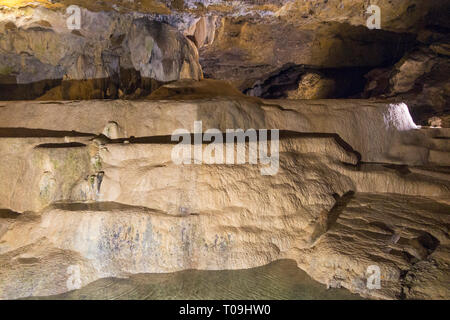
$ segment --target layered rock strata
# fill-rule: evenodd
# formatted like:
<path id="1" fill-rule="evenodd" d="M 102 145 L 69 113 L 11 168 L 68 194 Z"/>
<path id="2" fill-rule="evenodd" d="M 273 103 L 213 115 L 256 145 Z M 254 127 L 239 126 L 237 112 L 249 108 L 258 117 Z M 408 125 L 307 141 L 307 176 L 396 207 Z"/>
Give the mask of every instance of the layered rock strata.
<path id="1" fill-rule="evenodd" d="M 81 287 L 102 277 L 122 277 L 136 273 L 169 272 L 193 268 L 218 270 L 257 267 L 282 258 L 293 259 L 315 279 L 330 286 L 342 286 L 367 297 L 390 299 L 411 298 L 448 298 L 449 252 L 448 225 L 450 178 L 447 168 L 449 132 L 445 129 L 417 127 L 411 119 L 406 106 L 365 100 L 320 100 L 312 102 L 288 100 L 261 100 L 237 96 L 230 90 L 229 97 L 190 98 L 181 94 L 158 100 L 137 101 L 39 102 L 2 102 L 0 110 L 0 151 L 2 155 L 0 190 L 0 297 L 10 299 L 31 296 L 59 294 L 74 288 L 67 284 L 74 268 L 79 271 Z M 202 121 L 203 129 L 266 129 L 280 129 L 279 152 L 279 167 L 276 175 L 260 175 L 265 164 L 174 164 L 172 154 L 175 144 L 169 137 L 175 129 L 183 128 L 193 132 L 194 121 Z M 367 267 L 377 265 L 381 272 L 381 289 L 367 288 Z"/>

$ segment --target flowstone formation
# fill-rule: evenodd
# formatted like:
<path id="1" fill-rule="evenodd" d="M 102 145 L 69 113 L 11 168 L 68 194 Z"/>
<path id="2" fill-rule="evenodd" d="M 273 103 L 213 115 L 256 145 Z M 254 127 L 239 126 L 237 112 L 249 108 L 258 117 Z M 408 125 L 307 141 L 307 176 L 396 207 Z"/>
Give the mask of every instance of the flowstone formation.
<path id="1" fill-rule="evenodd" d="M 221 1 L 46 1 L 6 0 L 0 6 L 0 300 L 68 294 L 71 290 L 93 286 L 96 280 L 113 277 L 136 279 L 143 273 L 167 273 L 185 270 L 232 270 L 259 267 L 288 258 L 311 277 L 329 288 L 341 287 L 368 299 L 450 299 L 450 129 L 448 125 L 448 21 L 444 14 L 447 1 L 376 1 L 382 9 L 382 29 L 367 29 L 367 1 Z M 241 130 L 258 138 L 258 153 L 266 147 L 267 156 L 252 162 L 255 143 L 245 140 L 240 146 L 225 140 L 228 130 Z M 81 15 L 79 28 L 68 28 L 68 6 L 77 5 Z M 174 151 L 179 145 L 175 132 L 187 132 L 186 152 L 175 162 Z M 373 270 L 379 272 L 379 285 L 371 285 Z M 228 161 L 208 161 L 206 155 L 213 155 Z M 215 140 L 204 138 L 215 131 Z"/>
<path id="2" fill-rule="evenodd" d="M 450 134 L 447 129 L 418 128 L 414 125 L 405 106 L 364 100 L 319 100 L 315 102 L 280 100 L 259 100 L 242 96 L 188 100 L 181 95 L 174 100 L 65 102 L 61 104 L 35 102 L 5 102 L 0 110 L 2 133 L 1 151 L 2 155 L 0 201 L 3 212 L 0 250 L 2 262 L 0 291 L 3 298 L 58 294 L 67 291 L 67 267 L 79 265 L 82 286 L 100 278 L 138 273 L 169 272 L 188 269 L 239 269 L 260 266 L 281 258 L 293 259 L 314 278 L 324 283 L 336 283 L 368 297 L 393 298 L 448 298 L 448 220 L 450 181 L 446 167 L 450 148 L 446 142 Z M 174 164 L 170 158 L 174 145 L 169 136 L 177 128 L 191 129 L 195 120 L 202 120 L 204 128 L 280 129 L 278 174 L 271 176 L 260 175 L 260 165 Z M 370 265 L 378 265 L 383 275 L 381 290 L 368 290 L 365 285 L 366 269 Z M 389 240 L 397 233 L 400 239 L 395 243 Z M 50 268 L 52 277 L 41 272 Z M 434 279 L 426 282 L 422 277 Z"/>

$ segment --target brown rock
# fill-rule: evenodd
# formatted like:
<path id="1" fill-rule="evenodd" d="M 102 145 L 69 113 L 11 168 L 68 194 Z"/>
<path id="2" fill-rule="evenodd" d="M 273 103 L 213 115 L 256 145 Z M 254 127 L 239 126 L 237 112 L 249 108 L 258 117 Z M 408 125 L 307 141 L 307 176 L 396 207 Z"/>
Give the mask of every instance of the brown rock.
<path id="1" fill-rule="evenodd" d="M 335 83 L 332 79 L 326 79 L 318 74 L 310 73 L 302 76 L 298 85 L 298 89 L 292 92 L 288 92 L 287 97 L 291 99 L 324 99 L 329 98 L 333 96 L 336 90 Z"/>

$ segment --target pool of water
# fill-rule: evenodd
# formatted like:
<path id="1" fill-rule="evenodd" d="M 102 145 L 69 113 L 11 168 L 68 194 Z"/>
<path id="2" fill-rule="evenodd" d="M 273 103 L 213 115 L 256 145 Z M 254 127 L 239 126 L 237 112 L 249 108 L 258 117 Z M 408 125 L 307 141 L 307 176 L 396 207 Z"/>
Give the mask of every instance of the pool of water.
<path id="1" fill-rule="evenodd" d="M 291 260 L 280 260 L 262 267 L 240 270 L 208 271 L 190 270 L 164 274 L 138 274 L 126 279 L 108 278 L 98 280 L 78 290 L 55 296 L 36 298 L 40 299 L 182 299 L 293 299 L 297 300 L 316 299 L 362 299 L 358 296 L 343 288 L 326 290 L 326 286 L 315 281 L 303 271 L 297 267 L 295 262 Z"/>

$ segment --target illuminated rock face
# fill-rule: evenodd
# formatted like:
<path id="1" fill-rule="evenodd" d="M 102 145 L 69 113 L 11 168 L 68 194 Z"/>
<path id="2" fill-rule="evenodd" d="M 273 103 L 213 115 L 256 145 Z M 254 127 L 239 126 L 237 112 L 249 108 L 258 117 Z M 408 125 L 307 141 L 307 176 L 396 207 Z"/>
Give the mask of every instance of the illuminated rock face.
<path id="1" fill-rule="evenodd" d="M 0 31 L 3 36 L 0 42 L 0 65 L 1 83 L 15 88 L 16 92 L 11 92 L 2 99 L 26 97 L 33 99 L 47 93 L 45 99 L 75 99 L 114 98 L 134 95 L 136 89 L 151 91 L 160 83 L 185 78 L 198 79 L 202 77 L 199 61 L 208 77 L 230 81 L 241 90 L 247 89 L 275 74 L 282 73 L 286 65 L 309 65 L 320 68 L 364 67 L 372 68 L 393 64 L 414 44 L 415 36 L 428 19 L 439 25 L 443 23 L 439 13 L 445 10 L 445 0 L 426 1 L 408 0 L 400 4 L 385 0 L 377 2 L 383 13 L 381 30 L 369 30 L 366 26 L 368 16 L 364 1 L 265 1 L 263 5 L 257 1 L 204 1 L 202 5 L 187 1 L 112 1 L 97 4 L 90 1 L 59 1 L 54 4 L 44 0 L 37 5 L 27 5 L 27 1 L 12 2 L 0 7 Z M 81 11 L 80 27 L 72 30 L 67 27 L 68 15 L 64 12 L 69 4 L 78 5 Z"/>
<path id="2" fill-rule="evenodd" d="M 363 1 L 263 1 L 201 1 L 202 5 L 193 1 L 110 1 L 103 3 L 82 0 L 74 1 L 19 1 L 3 2 L 0 8 L 0 100 L 40 99 L 45 100 L 102 99 L 134 99 L 146 96 L 164 83 L 180 79 L 199 79 L 203 77 L 226 80 L 244 92 L 266 98 L 333 98 L 394 96 L 406 100 L 417 123 L 426 124 L 431 116 L 441 117 L 444 128 L 448 126 L 446 102 L 448 96 L 446 38 L 440 30 L 449 26 L 444 14 L 449 3 L 444 0 L 425 1 L 411 0 L 396 3 L 386 0 L 376 2 L 382 13 L 380 30 L 367 29 L 367 4 Z M 70 13 L 64 12 L 69 5 L 78 5 L 80 9 L 80 28 L 68 27 Z M 282 83 L 275 83 L 275 92 L 260 92 L 257 87 L 276 78 Z M 427 53 L 410 54 L 419 41 L 435 55 L 429 60 Z M 309 72 L 297 74 L 295 69 L 309 67 Z M 324 73 L 319 82 L 309 77 Z M 418 89 L 422 92 L 415 98 Z"/>
<path id="3" fill-rule="evenodd" d="M 429 125 L 428 120 L 434 116 L 437 116 L 442 120 L 437 122 L 438 126 L 449 127 L 450 119 L 448 115 L 448 98 L 450 94 L 450 81 L 448 75 L 450 71 L 450 62 L 448 58 L 450 54 L 448 42 L 443 35 L 439 35 L 437 40 L 428 39 L 425 33 L 422 45 L 406 55 L 391 68 L 377 69 L 372 70 L 367 76 L 368 81 L 364 95 L 367 97 L 378 97 L 402 99 L 408 104 L 417 123 L 424 125 Z"/>
<path id="4" fill-rule="evenodd" d="M 144 92 L 153 90 L 161 83 L 181 79 L 201 79 L 203 75 L 198 60 L 198 52 L 194 44 L 175 28 L 147 17 L 138 18 L 132 15 L 120 15 L 113 13 L 83 11 L 79 29 L 72 30 L 67 28 L 66 24 L 67 17 L 61 13 L 38 8 L 31 11 L 29 19 L 21 20 L 7 10 L 1 11 L 0 31 L 2 35 L 0 39 L 0 83 L 3 89 L 0 94 L 0 99 L 32 99 L 40 97 L 52 100 L 117 98 L 132 94 L 138 89 Z"/>
<path id="5" fill-rule="evenodd" d="M 1 216 L 0 221 L 0 297 L 5 298 L 57 294 L 89 283 L 99 278 L 139 273 L 169 272 L 187 269 L 236 269 L 260 266 L 281 258 L 293 259 L 314 278 L 331 286 L 342 286 L 368 297 L 387 298 L 448 298 L 449 294 L 444 284 L 448 281 L 448 239 L 445 227 L 449 207 L 450 179 L 439 167 L 448 159 L 448 147 L 432 137 L 449 135 L 445 129 L 417 129 L 403 106 L 364 100 L 321 100 L 313 102 L 280 100 L 259 100 L 242 96 L 189 100 L 180 95 L 171 100 L 154 100 L 135 102 L 92 101 L 63 103 L 3 102 L 0 119 L 1 135 L 0 149 L 2 154 L 0 193 Z M 172 160 L 171 133 L 178 128 L 192 129 L 194 120 L 201 120 L 204 128 L 280 129 L 279 168 L 275 175 L 261 176 L 261 164 L 195 164 L 176 165 Z M 383 277 L 381 289 L 368 290 L 366 268 L 377 264 Z M 413 165 L 408 167 L 376 164 L 379 156 L 386 162 Z M 445 155 L 438 159 L 431 156 L 434 151 Z M 404 150 L 390 159 L 392 150 Z M 70 278 L 79 272 L 79 282 Z M 428 158 L 417 151 L 427 150 Z M 193 89 L 183 89 L 192 96 Z M 433 162 L 435 170 L 426 169 Z"/>
<path id="6" fill-rule="evenodd" d="M 315 1 L 225 1 L 219 0 L 197 1 L 34 1 L 16 0 L 0 4 L 0 101 L 0 110 L 0 299 L 59 294 L 81 287 L 100 278 L 195 269 L 215 270 L 253 268 L 280 259 L 292 259 L 313 278 L 331 287 L 342 286 L 365 297 L 385 299 L 423 298 L 449 299 L 450 262 L 449 241 L 450 150 L 446 100 L 448 96 L 448 37 L 440 32 L 449 25 L 440 12 L 445 12 L 445 1 L 377 1 L 382 10 L 381 30 L 367 29 L 366 1 L 343 0 Z M 271 175 L 261 175 L 267 164 L 174 163 L 172 133 L 179 128 L 194 132 L 194 122 L 201 121 L 203 130 L 256 129 L 259 135 L 265 129 L 280 129 L 279 147 L 277 158 L 277 171 Z M 70 3 L 81 7 L 81 28 L 68 28 L 65 10 Z M 380 271 L 380 287 L 372 288 L 369 279 L 374 269 Z M 445 128 L 421 127 L 428 115 L 443 117 L 430 121 Z M 319 99 L 321 98 L 365 97 L 374 99 Z M 188 158 L 193 162 L 199 160 L 195 151 Z M 205 152 L 210 145 L 204 142 L 199 151 Z"/>

